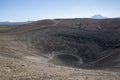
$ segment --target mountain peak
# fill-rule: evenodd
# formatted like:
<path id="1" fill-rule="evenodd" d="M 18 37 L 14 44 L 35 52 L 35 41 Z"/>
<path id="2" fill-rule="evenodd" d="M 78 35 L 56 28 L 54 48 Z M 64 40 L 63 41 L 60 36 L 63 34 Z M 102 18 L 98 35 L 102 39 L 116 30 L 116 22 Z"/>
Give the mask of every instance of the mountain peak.
<path id="1" fill-rule="evenodd" d="M 108 17 L 105 17 L 99 14 L 96 14 L 91 17 L 93 19 L 106 19 Z"/>

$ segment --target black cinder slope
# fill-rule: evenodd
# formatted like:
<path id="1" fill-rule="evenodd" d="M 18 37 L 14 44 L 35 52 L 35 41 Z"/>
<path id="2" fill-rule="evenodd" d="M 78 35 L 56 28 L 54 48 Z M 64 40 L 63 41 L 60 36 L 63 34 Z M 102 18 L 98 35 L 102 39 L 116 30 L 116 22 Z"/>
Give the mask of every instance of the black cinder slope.
<path id="1" fill-rule="evenodd" d="M 36 30 L 35 28 L 25 31 L 18 32 L 20 33 L 15 32 L 16 38 L 16 40 L 24 42 L 26 42 L 30 48 L 32 48 L 38 51 L 39 52 L 38 55 L 47 58 L 49 62 L 60 65 L 67 66 L 83 68 L 96 69 L 119 69 L 120 65 L 120 47 L 119 49 L 120 43 L 120 36 L 119 38 L 120 33 L 116 31 L 111 31 L 93 30 L 82 30 L 77 28 L 60 26 L 48 26 L 41 28 L 42 27 L 38 27 Z M 14 34 L 13 32 L 12 34 Z"/>

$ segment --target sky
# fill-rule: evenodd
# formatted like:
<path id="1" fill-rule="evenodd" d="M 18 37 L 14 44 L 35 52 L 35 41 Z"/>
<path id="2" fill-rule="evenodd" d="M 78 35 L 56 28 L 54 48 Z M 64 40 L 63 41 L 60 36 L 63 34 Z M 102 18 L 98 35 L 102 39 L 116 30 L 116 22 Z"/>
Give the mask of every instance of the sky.
<path id="1" fill-rule="evenodd" d="M 34 21 L 44 19 L 64 18 L 83 18 L 90 17 L 96 14 L 100 14 L 104 16 L 113 18 L 114 17 L 120 17 L 120 0 L 0 0 L 0 21 L 9 21 L 13 22 L 30 21 Z"/>

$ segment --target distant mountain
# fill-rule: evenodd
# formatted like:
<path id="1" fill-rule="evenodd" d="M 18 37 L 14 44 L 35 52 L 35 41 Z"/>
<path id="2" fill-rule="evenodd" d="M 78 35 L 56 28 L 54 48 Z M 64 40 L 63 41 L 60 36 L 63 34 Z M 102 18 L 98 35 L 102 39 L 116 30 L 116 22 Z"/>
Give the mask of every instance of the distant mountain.
<path id="1" fill-rule="evenodd" d="M 106 19 L 108 17 L 105 17 L 99 14 L 97 14 L 91 17 L 93 19 Z"/>
<path id="2" fill-rule="evenodd" d="M 0 25 L 20 25 L 27 24 L 33 22 L 33 21 L 20 22 L 11 22 L 5 21 L 7 22 L 0 22 Z"/>
<path id="3" fill-rule="evenodd" d="M 116 18 L 120 18 L 120 17 L 116 17 Z"/>

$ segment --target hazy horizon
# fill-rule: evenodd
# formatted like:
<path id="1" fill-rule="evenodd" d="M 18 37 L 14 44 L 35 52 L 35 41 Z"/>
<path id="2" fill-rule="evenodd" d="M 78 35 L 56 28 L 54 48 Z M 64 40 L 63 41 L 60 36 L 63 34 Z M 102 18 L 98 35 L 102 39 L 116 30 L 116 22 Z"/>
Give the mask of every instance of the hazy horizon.
<path id="1" fill-rule="evenodd" d="M 90 17 L 96 14 L 100 14 L 106 17 L 110 17 L 111 18 L 116 17 L 120 17 L 120 8 L 119 3 L 120 5 L 120 0 L 50 0 L 52 1 L 48 0 L 0 0 L 0 21 L 20 22 L 27 21 L 34 21 L 44 19 L 64 18 L 83 18 Z"/>

